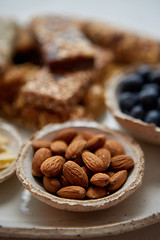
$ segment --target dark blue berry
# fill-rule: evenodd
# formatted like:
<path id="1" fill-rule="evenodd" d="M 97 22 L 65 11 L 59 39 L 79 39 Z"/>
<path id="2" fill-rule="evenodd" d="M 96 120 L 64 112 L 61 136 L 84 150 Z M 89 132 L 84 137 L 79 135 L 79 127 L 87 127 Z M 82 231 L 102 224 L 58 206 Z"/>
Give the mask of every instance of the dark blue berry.
<path id="1" fill-rule="evenodd" d="M 160 111 L 153 109 L 155 110 L 151 110 L 147 113 L 145 118 L 144 121 L 148 123 L 153 123 L 159 127 L 160 127 Z"/>
<path id="2" fill-rule="evenodd" d="M 160 85 L 160 71 L 157 70 L 157 71 L 152 72 L 150 76 L 150 82 L 156 83 Z"/>
<path id="3" fill-rule="evenodd" d="M 145 111 L 142 105 L 138 104 L 139 105 L 135 105 L 131 110 L 130 115 L 135 118 L 137 118 L 143 120 L 145 115 Z"/>
<path id="4" fill-rule="evenodd" d="M 142 90 L 153 88 L 157 89 L 159 93 L 160 88 L 158 84 L 156 83 L 147 83 L 143 85 Z"/>
<path id="5" fill-rule="evenodd" d="M 157 109 L 160 110 L 160 97 L 158 97 L 157 102 Z"/>
<path id="6" fill-rule="evenodd" d="M 121 84 L 120 86 L 121 92 L 135 92 L 140 91 L 142 87 L 143 81 L 142 77 L 139 74 L 133 73 L 128 75 L 127 76 Z"/>
<path id="7" fill-rule="evenodd" d="M 141 66 L 140 68 L 138 68 L 137 72 L 140 76 L 141 75 L 145 82 L 147 82 L 151 73 L 151 70 L 149 66 L 145 65 Z"/>
<path id="8" fill-rule="evenodd" d="M 119 100 L 119 104 L 122 111 L 123 112 L 127 113 L 128 114 L 133 106 L 138 102 L 138 100 L 136 94 L 129 92 L 125 92 L 121 94 L 120 95 Z"/>
<path id="9" fill-rule="evenodd" d="M 149 88 L 147 89 L 143 89 L 139 94 L 139 99 L 141 104 L 147 109 L 152 109 L 156 107 L 157 103 L 157 99 L 159 95 L 159 93 L 158 89 L 154 88 Z"/>

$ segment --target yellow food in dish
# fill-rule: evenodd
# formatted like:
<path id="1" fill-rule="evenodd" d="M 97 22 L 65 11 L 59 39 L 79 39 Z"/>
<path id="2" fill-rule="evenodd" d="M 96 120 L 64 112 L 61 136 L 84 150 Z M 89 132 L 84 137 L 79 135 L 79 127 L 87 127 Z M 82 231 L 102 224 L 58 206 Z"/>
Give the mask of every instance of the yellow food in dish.
<path id="1" fill-rule="evenodd" d="M 13 161 L 17 158 L 15 156 L 10 149 L 6 148 L 9 146 L 7 146 L 8 144 L 8 140 L 5 136 L 1 135 L 0 136 L 0 170 L 2 170 L 8 167 L 12 161 Z"/>

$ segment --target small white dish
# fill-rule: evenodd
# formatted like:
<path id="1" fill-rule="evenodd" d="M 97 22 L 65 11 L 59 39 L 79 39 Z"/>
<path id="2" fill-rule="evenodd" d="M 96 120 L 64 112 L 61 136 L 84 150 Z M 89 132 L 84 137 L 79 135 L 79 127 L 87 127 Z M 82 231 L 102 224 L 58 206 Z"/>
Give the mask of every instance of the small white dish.
<path id="1" fill-rule="evenodd" d="M 108 108 L 114 117 L 118 122 L 119 124 L 136 138 L 149 143 L 160 145 L 160 128 L 156 126 L 157 125 L 151 123 L 151 124 L 145 122 L 139 119 L 134 118 L 122 112 L 119 106 L 118 100 L 120 93 L 120 84 L 125 78 L 127 74 L 135 72 L 139 66 L 137 65 L 138 66 L 129 67 L 121 71 L 117 71 L 107 82 L 106 85 L 105 98 L 106 104 Z M 150 66 L 154 69 L 160 69 L 160 66 Z"/>
<path id="2" fill-rule="evenodd" d="M 16 158 L 18 155 L 18 154 L 20 147 L 22 143 L 21 137 L 20 136 L 15 128 L 9 124 L 2 121 L 0 121 L 0 134 L 5 136 L 8 140 L 8 144 L 7 148 L 11 150 L 15 156 Z M 12 175 L 15 171 L 15 161 L 14 161 L 10 163 L 8 167 L 2 170 L 0 170 L 0 183 L 4 182 L 6 180 L 10 177 L 12 176 Z"/>
<path id="3" fill-rule="evenodd" d="M 113 206 L 117 204 L 130 195 L 141 185 L 144 171 L 144 160 L 143 153 L 139 145 L 130 137 L 125 135 L 109 129 L 95 122 L 81 121 L 73 121 L 62 124 L 51 124 L 47 125 L 39 131 L 34 134 L 30 139 L 25 142 L 20 150 L 19 156 L 16 162 L 16 172 L 18 177 L 25 187 L 33 196 L 37 198 L 41 201 L 53 207 L 65 210 L 84 212 L 89 211 L 93 211 L 107 208 Z M 94 200 L 74 200 L 61 198 L 51 194 L 47 192 L 44 188 L 33 176 L 31 170 L 32 160 L 33 156 L 32 143 L 33 142 L 38 139 L 42 139 L 51 141 L 54 135 L 59 131 L 66 128 L 70 128 L 70 127 L 74 128 L 78 131 L 83 130 L 87 130 L 91 131 L 95 133 L 101 133 L 106 135 L 107 139 L 114 139 L 122 144 L 126 153 L 127 154 L 133 157 L 135 164 L 134 168 L 131 170 L 127 180 L 123 186 L 119 190 L 112 194 L 108 196 Z"/>

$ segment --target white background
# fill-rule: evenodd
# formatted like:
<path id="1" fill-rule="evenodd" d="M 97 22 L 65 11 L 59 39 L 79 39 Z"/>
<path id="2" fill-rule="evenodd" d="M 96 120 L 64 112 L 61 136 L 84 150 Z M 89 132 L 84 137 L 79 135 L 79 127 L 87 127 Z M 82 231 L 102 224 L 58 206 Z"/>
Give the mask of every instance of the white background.
<path id="1" fill-rule="evenodd" d="M 22 24 L 27 22 L 29 18 L 36 14 L 43 13 L 54 13 L 70 15 L 85 18 L 92 18 L 107 21 L 120 25 L 129 29 L 133 31 L 137 31 L 151 36 L 155 38 L 160 39 L 160 0 L 120 0 L 122 1 L 114 0 L 49 0 L 0 0 L 0 16 L 6 16 L 15 18 Z M 156 224 L 151 226 L 135 231 L 116 236 L 102 238 L 100 239 L 117 240 L 124 240 L 128 239 L 133 240 L 148 240 L 152 239 L 156 240 L 160 239 L 160 224 Z"/>

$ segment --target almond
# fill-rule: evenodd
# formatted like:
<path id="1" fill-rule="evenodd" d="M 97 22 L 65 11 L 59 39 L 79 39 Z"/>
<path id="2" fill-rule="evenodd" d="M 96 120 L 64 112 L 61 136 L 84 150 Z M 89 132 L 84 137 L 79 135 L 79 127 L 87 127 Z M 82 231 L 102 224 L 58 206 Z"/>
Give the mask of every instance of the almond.
<path id="1" fill-rule="evenodd" d="M 86 193 L 85 189 L 79 186 L 68 186 L 64 187 L 59 190 L 58 189 L 57 195 L 63 198 L 73 199 L 77 199 L 80 200 L 85 198 L 86 194 Z"/>
<path id="2" fill-rule="evenodd" d="M 89 139 L 86 144 L 86 149 L 92 151 L 98 150 L 97 149 L 102 147 L 104 144 L 106 140 L 106 139 L 105 135 L 101 134 L 97 135 L 96 135 Z"/>
<path id="3" fill-rule="evenodd" d="M 65 159 L 61 156 L 53 156 L 49 158 L 44 161 L 41 166 L 41 170 L 44 175 L 48 177 L 56 177 L 62 170 L 63 166 L 65 162 Z"/>
<path id="4" fill-rule="evenodd" d="M 103 161 L 104 165 L 104 170 L 106 170 L 109 166 L 111 162 L 111 156 L 110 152 L 106 149 L 105 148 L 102 148 L 98 149 L 95 153 L 96 157 L 97 156 Z"/>
<path id="5" fill-rule="evenodd" d="M 110 178 L 110 182 L 107 189 L 108 189 L 109 192 L 112 192 L 117 190 L 123 185 L 127 178 L 127 170 L 122 170 L 117 172 Z"/>
<path id="6" fill-rule="evenodd" d="M 41 140 L 37 140 L 32 143 L 32 147 L 34 152 L 38 150 L 40 148 L 50 148 L 51 142 L 49 141 Z"/>
<path id="7" fill-rule="evenodd" d="M 55 135 L 57 136 L 54 136 L 54 140 L 53 138 L 54 142 L 56 140 L 62 140 L 66 142 L 66 143 L 70 143 L 75 136 L 77 135 L 77 133 L 75 129 L 69 128 L 71 129 L 64 129 L 60 131 Z"/>
<path id="8" fill-rule="evenodd" d="M 116 173 L 112 171 L 107 171 L 106 173 L 110 178 Z"/>
<path id="9" fill-rule="evenodd" d="M 107 194 L 107 190 L 104 188 L 96 187 L 92 186 L 88 188 L 87 193 L 87 197 L 90 199 L 95 199 L 105 197 Z"/>
<path id="10" fill-rule="evenodd" d="M 73 161 L 79 165 L 80 166 L 82 166 L 84 164 L 81 156 L 77 156 L 79 157 L 76 157 Z"/>
<path id="11" fill-rule="evenodd" d="M 125 154 L 125 152 L 121 144 L 115 140 L 110 139 L 112 140 L 107 140 L 104 145 L 105 148 L 108 149 L 111 154 L 111 156 L 115 156 Z"/>
<path id="12" fill-rule="evenodd" d="M 109 182 L 110 178 L 107 174 L 103 173 L 97 173 L 95 174 L 91 177 L 90 182 L 94 185 L 100 187 L 105 187 Z"/>
<path id="13" fill-rule="evenodd" d="M 86 142 L 84 139 L 80 138 L 81 139 L 73 139 L 73 140 L 69 145 L 66 151 L 65 157 L 68 159 L 72 159 L 77 157 L 80 156 L 84 148 L 85 148 Z"/>
<path id="14" fill-rule="evenodd" d="M 92 173 L 85 165 L 83 166 L 82 167 L 83 171 L 84 170 L 88 177 L 91 177 Z"/>
<path id="15" fill-rule="evenodd" d="M 86 151 L 82 153 L 82 157 L 83 161 L 87 167 L 88 168 L 93 172 L 100 172 L 104 170 L 104 164 L 102 160 L 94 154 L 88 151 Z"/>
<path id="16" fill-rule="evenodd" d="M 61 156 L 65 155 L 66 149 L 67 151 L 67 146 L 66 142 L 65 142 L 61 140 L 57 140 L 53 142 L 52 142 L 50 146 L 52 153 L 56 155 L 63 155 Z"/>
<path id="17" fill-rule="evenodd" d="M 41 148 L 37 150 L 34 155 L 32 162 L 32 174 L 37 177 L 39 177 L 43 176 L 43 174 L 40 169 L 42 163 L 48 158 L 52 156 L 52 155 L 51 151 L 47 148 Z"/>
<path id="18" fill-rule="evenodd" d="M 111 160 L 110 168 L 113 170 L 120 170 L 129 169 L 134 167 L 134 161 L 132 157 L 127 155 L 117 155 L 119 156 L 112 157 Z"/>
<path id="19" fill-rule="evenodd" d="M 71 161 L 68 161 L 64 164 L 63 169 L 63 174 L 66 180 L 73 185 L 77 185 L 87 187 L 88 185 L 88 177 L 84 170 L 77 164 L 75 162 Z"/>
<path id="20" fill-rule="evenodd" d="M 85 140 L 88 140 L 95 136 L 95 134 L 89 131 L 83 130 L 85 131 L 81 131 L 80 134 Z"/>
<path id="21" fill-rule="evenodd" d="M 63 174 L 62 172 L 59 177 L 60 181 L 60 182 L 62 186 L 63 187 L 71 185 L 66 179 Z"/>
<path id="22" fill-rule="evenodd" d="M 50 178 L 46 176 L 44 176 L 43 180 L 43 184 L 45 188 L 48 192 L 53 193 L 57 192 L 61 185 L 60 186 L 60 181 L 56 178 Z"/>

